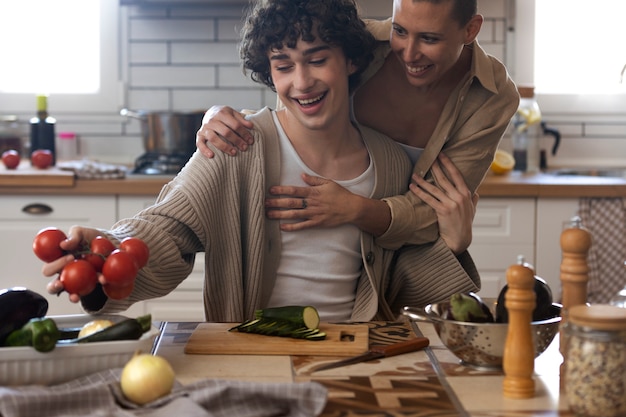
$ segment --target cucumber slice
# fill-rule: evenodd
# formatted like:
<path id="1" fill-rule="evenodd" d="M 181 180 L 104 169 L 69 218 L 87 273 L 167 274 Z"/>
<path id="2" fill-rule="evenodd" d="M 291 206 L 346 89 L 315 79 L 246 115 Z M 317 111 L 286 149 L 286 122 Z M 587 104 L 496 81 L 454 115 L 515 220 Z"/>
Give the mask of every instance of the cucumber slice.
<path id="1" fill-rule="evenodd" d="M 311 306 L 288 306 L 284 307 L 272 308 L 255 311 L 255 319 L 248 320 L 228 330 L 272 336 L 296 338 L 310 340 L 325 340 L 326 334 L 320 331 L 318 327 L 320 322 L 317 310 Z"/>

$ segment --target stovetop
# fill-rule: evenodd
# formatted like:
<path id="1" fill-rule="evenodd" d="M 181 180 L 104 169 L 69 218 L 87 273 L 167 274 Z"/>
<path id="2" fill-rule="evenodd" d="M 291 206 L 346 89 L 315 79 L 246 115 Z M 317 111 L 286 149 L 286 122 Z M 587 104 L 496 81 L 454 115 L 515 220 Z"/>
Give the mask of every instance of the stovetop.
<path id="1" fill-rule="evenodd" d="M 130 174 L 141 175 L 176 175 L 186 163 L 190 156 L 181 154 L 164 154 L 153 152 L 147 152 L 135 160 L 135 167 Z"/>

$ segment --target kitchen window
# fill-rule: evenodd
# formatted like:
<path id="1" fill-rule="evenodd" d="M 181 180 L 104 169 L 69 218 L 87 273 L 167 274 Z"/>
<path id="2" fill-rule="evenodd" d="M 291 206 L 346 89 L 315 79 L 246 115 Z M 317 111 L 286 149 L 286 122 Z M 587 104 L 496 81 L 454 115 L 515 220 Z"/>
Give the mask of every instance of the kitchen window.
<path id="1" fill-rule="evenodd" d="M 50 113 L 64 111 L 99 112 L 119 109 L 121 91 L 119 84 L 118 49 L 118 2 L 109 0 L 20 0 L 0 6 L 0 38 L 5 41 L 3 52 L 3 64 L 0 68 L 0 113 L 33 112 L 35 107 L 35 94 L 50 94 Z M 81 108 L 76 110 L 77 99 L 81 104 Z"/>
<path id="2" fill-rule="evenodd" d="M 542 111 L 565 113 L 606 114 L 623 114 L 626 107 L 626 50 L 624 46 L 626 31 L 623 20 L 626 15 L 626 4 L 621 0 L 595 0 L 592 5 L 581 0 L 513 0 L 516 4 L 515 52 L 514 77 L 518 84 L 533 85 L 541 101 Z"/>

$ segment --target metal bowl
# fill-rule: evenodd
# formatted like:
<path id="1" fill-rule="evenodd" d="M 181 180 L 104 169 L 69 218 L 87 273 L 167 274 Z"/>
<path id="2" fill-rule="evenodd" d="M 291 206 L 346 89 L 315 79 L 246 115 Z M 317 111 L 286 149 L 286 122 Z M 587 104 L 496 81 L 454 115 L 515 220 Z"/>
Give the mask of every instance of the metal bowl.
<path id="1" fill-rule="evenodd" d="M 477 323 L 465 322 L 443 319 L 442 315 L 449 305 L 449 301 L 440 303 L 430 304 L 423 308 L 404 307 L 403 314 L 415 321 L 432 323 L 443 344 L 466 365 L 478 367 L 497 368 L 501 367 L 508 328 L 508 323 Z M 561 304 L 552 303 L 553 317 L 546 320 L 531 322 L 536 357 L 540 356 L 551 343 L 559 329 Z M 483 300 L 495 315 L 496 298 L 483 298 Z"/>

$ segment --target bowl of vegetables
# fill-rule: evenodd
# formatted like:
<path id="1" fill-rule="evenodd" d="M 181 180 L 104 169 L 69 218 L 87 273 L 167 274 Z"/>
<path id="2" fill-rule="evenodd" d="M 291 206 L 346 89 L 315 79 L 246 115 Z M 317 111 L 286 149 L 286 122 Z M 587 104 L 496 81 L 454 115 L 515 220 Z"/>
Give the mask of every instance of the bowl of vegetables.
<path id="1" fill-rule="evenodd" d="M 501 300 L 498 308 L 498 298 L 478 298 L 481 304 L 481 310 L 488 310 L 491 318 L 477 319 L 473 316 L 474 321 L 469 321 L 467 317 L 450 317 L 451 305 L 455 302 L 452 298 L 448 301 L 426 305 L 424 308 L 404 307 L 403 314 L 413 321 L 432 323 L 443 344 L 465 365 L 481 368 L 501 368 L 508 329 L 508 322 L 496 322 L 499 317 L 497 313 L 503 311 Z M 536 357 L 542 354 L 553 340 L 559 329 L 561 308 L 560 304 L 550 302 L 548 306 L 544 306 L 545 317 L 540 320 L 533 319 L 531 325 Z M 471 297 L 477 297 L 474 293 Z"/>
<path id="2" fill-rule="evenodd" d="M 95 316 L 83 314 L 61 316 L 46 316 L 34 323 L 43 324 L 53 321 L 58 331 L 69 336 L 72 332 L 76 332 L 72 339 L 59 340 L 53 349 L 42 349 L 38 346 L 9 346 L 5 345 L 0 347 L 0 385 L 57 384 L 100 371 L 124 366 L 137 351 L 150 352 L 160 330 L 150 323 L 150 329 L 136 339 L 129 339 L 124 335 L 119 334 L 125 332 L 124 328 L 129 318 L 121 315 L 105 315 Z M 109 337 L 103 334 L 106 328 L 86 336 L 79 337 L 80 330 L 94 321 L 107 321 L 114 323 L 108 328 L 117 333 L 119 338 L 107 331 Z M 93 340 L 85 341 L 90 336 Z M 114 329 L 114 324 L 119 324 Z"/>

